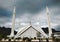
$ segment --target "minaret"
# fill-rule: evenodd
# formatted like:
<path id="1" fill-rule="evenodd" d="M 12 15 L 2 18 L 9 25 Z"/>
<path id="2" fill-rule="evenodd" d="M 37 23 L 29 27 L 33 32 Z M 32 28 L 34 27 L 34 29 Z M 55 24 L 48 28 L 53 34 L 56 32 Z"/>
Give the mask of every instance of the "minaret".
<path id="1" fill-rule="evenodd" d="M 15 11 L 15 7 L 14 7 L 12 19 L 12 25 L 11 32 L 10 36 L 13 37 L 14 36 L 14 32 L 15 24 L 15 18 L 16 12 Z"/>
<path id="2" fill-rule="evenodd" d="M 49 13 L 48 6 L 46 6 L 46 10 L 47 18 L 48 25 L 49 33 L 49 37 L 51 37 L 52 33 L 51 25 L 50 20 Z"/>
<path id="3" fill-rule="evenodd" d="M 31 22 L 30 20 L 29 25 L 31 25 L 32 26 Z"/>

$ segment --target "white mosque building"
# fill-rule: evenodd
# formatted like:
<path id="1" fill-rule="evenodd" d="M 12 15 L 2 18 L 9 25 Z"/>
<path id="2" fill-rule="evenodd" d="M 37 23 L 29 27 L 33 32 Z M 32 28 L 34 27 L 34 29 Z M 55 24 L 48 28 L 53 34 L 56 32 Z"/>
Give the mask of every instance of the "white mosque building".
<path id="1" fill-rule="evenodd" d="M 16 38 L 21 37 L 21 38 L 26 37 L 31 37 L 32 38 L 37 37 L 41 37 L 39 36 L 44 37 L 46 38 L 51 37 L 52 31 L 51 27 L 50 26 L 50 21 L 49 14 L 48 7 L 46 7 L 46 13 L 48 21 L 48 23 L 49 35 L 46 34 L 41 28 L 42 27 L 34 27 L 31 23 L 27 26 L 23 27 L 25 28 L 20 28 L 16 35 L 14 35 L 15 22 L 15 13 L 16 15 L 15 11 L 15 7 L 14 7 L 12 20 L 12 24 L 11 33 L 8 37 L 12 37 Z"/>
<path id="2" fill-rule="evenodd" d="M 39 36 L 43 37 L 47 37 L 47 34 L 46 36 L 45 31 L 44 33 L 40 27 L 35 27 L 31 24 L 29 24 L 29 25 L 23 28 L 19 29 L 18 33 L 15 35 L 15 38 L 19 37 L 23 38 L 24 37 L 34 38 L 35 37 L 41 37 Z M 41 36 L 42 35 L 44 36 Z"/>

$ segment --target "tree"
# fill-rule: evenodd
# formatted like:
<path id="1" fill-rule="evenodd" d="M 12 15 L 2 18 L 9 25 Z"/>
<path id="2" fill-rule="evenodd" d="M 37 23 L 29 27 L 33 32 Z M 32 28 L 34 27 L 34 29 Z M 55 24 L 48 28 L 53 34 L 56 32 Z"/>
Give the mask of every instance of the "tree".
<path id="1" fill-rule="evenodd" d="M 52 41 L 55 42 L 54 32 L 52 35 Z"/>

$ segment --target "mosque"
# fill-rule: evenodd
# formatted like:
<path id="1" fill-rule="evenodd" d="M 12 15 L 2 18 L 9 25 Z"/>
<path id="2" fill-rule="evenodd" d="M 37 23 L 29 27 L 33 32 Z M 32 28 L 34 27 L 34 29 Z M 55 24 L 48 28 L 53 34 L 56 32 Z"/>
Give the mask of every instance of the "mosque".
<path id="1" fill-rule="evenodd" d="M 11 34 L 7 37 L 12 37 L 16 38 L 21 37 L 21 38 L 26 37 L 32 37 L 30 38 L 38 37 L 42 37 L 46 38 L 51 37 L 52 31 L 50 24 L 49 11 L 47 5 L 46 8 L 46 12 L 48 25 L 49 35 L 48 35 L 39 27 L 37 27 L 37 28 L 32 25 L 31 23 L 27 26 L 23 27 L 25 28 L 20 28 L 16 35 L 14 35 L 15 22 L 16 11 L 15 13 L 16 8 L 14 7 L 12 19 L 12 23 Z"/>

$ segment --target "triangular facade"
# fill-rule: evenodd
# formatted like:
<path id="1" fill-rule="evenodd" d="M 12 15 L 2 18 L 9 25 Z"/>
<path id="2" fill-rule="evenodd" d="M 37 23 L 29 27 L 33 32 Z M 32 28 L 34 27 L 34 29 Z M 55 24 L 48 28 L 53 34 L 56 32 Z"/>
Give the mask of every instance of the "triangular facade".
<path id="1" fill-rule="evenodd" d="M 40 28 L 36 28 L 31 25 L 28 26 L 24 28 L 21 28 L 15 36 L 15 38 L 22 37 L 20 38 L 27 37 L 32 37 L 30 38 L 38 37 L 48 37 L 46 33 Z M 42 35 L 43 36 L 41 36 L 41 35 Z"/>

